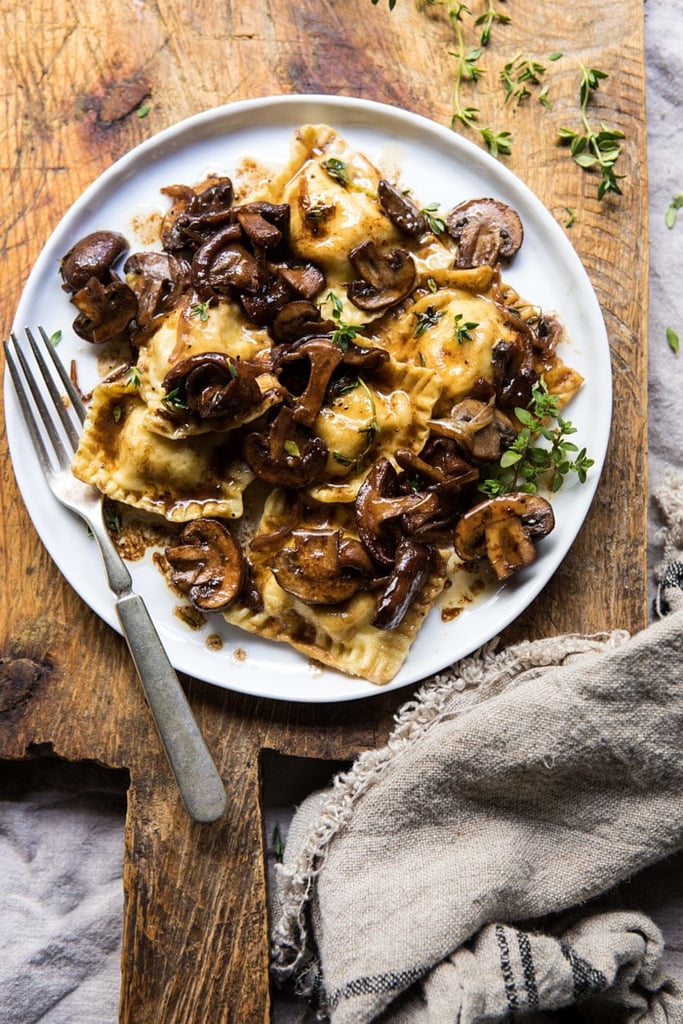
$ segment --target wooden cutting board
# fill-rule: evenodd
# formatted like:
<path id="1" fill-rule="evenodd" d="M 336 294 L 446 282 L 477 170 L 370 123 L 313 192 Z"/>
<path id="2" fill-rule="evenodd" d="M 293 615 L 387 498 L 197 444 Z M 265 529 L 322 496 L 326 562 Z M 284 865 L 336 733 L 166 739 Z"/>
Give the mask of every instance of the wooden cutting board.
<path id="1" fill-rule="evenodd" d="M 396 708 L 410 696 L 405 690 L 343 705 L 304 706 L 247 698 L 186 678 L 187 694 L 228 787 L 225 819 L 213 826 L 192 824 L 184 814 L 122 640 L 90 612 L 54 568 L 23 509 L 3 436 L 0 541 L 4 572 L 0 598 L 0 757 L 10 762 L 45 755 L 128 770 L 130 778 L 125 836 L 125 910 L 120 1021 L 129 1024 L 199 1024 L 207 1021 L 260 1022 L 269 1019 L 268 948 L 263 831 L 261 827 L 261 763 L 273 752 L 326 760 L 345 759 L 385 739 Z M 49 233 L 82 190 L 129 148 L 189 114 L 226 102 L 288 92 L 343 94 L 387 102 L 449 125 L 454 108 L 455 29 L 461 28 L 467 49 L 478 46 L 474 18 L 488 5 L 470 0 L 471 13 L 449 22 L 446 5 L 362 0 L 268 0 L 260 4 L 206 0 L 199 6 L 116 0 L 39 0 L 30 5 L 5 2 L 0 12 L 3 45 L 0 133 L 4 199 L 1 210 L 0 331 L 8 333 L 24 282 Z M 646 543 L 647 196 L 642 3 L 638 0 L 573 0 L 497 0 L 496 9 L 511 20 L 492 24 L 490 41 L 476 61 L 486 73 L 462 85 L 462 103 L 479 109 L 477 126 L 512 132 L 511 155 L 500 158 L 533 189 L 567 232 L 587 268 L 603 309 L 613 354 L 615 419 L 607 465 L 589 518 L 556 576 L 528 611 L 505 634 L 506 641 L 573 630 L 638 629 L 646 623 Z M 597 201 L 597 177 L 580 169 L 556 140 L 560 126 L 580 126 L 579 64 L 608 72 L 591 101 L 590 118 L 623 130 L 623 196 Z M 551 109 L 539 104 L 537 85 L 527 100 L 503 102 L 501 71 L 520 54 L 543 64 Z M 480 133 L 461 127 L 461 132 L 481 146 Z"/>

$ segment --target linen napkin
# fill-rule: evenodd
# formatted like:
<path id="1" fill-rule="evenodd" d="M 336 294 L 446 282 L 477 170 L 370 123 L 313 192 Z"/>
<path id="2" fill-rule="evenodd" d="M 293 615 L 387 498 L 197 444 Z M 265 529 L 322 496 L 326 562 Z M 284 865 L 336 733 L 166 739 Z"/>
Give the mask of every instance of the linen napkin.
<path id="1" fill-rule="evenodd" d="M 385 748 L 365 752 L 327 791 L 311 796 L 294 815 L 277 879 L 279 908 L 273 931 L 273 971 L 279 983 L 294 983 L 319 1006 L 319 1016 L 336 1024 L 470 1024 L 512 1019 L 545 1019 L 545 1013 L 577 1003 L 585 1021 L 683 1022 L 683 993 L 661 971 L 662 936 L 644 914 L 601 909 L 594 898 L 683 846 L 683 480 L 670 476 L 659 499 L 667 526 L 662 540 L 667 561 L 658 572 L 657 621 L 632 638 L 620 630 L 601 636 L 564 635 L 496 650 L 493 644 L 426 683 L 399 714 Z"/>

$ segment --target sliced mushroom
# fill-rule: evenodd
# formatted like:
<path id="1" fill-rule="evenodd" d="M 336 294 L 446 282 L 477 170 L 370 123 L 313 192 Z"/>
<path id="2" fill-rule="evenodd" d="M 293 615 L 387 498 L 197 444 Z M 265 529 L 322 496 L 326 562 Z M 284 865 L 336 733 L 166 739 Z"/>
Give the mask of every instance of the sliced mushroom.
<path id="1" fill-rule="evenodd" d="M 516 211 L 506 204 L 493 198 L 482 198 L 467 201 L 456 206 L 446 217 L 447 231 L 459 246 L 455 266 L 462 269 L 488 265 L 493 266 L 499 262 L 509 262 L 521 246 L 524 235 L 522 222 Z"/>
<path id="2" fill-rule="evenodd" d="M 303 299 L 298 299 L 287 303 L 276 315 L 270 327 L 270 333 L 274 341 L 279 345 L 288 345 L 311 336 L 329 334 L 335 329 L 334 321 L 323 321 L 319 307 L 313 302 Z"/>
<path id="3" fill-rule="evenodd" d="M 86 235 L 76 243 L 62 259 L 60 263 L 60 272 L 64 282 L 64 289 L 72 293 L 79 291 L 93 278 L 103 283 L 109 280 L 112 266 L 128 249 L 128 241 L 121 233 L 111 231 L 99 230 Z"/>
<path id="4" fill-rule="evenodd" d="M 189 266 L 185 261 L 169 253 L 148 251 L 132 254 L 126 261 L 123 268 L 129 285 L 135 293 L 138 303 L 136 334 L 143 334 L 151 329 L 160 318 L 173 309 L 182 293 L 189 283 Z"/>
<path id="5" fill-rule="evenodd" d="M 138 304 L 135 294 L 128 285 L 117 279 L 106 285 L 92 277 L 87 284 L 72 296 L 72 302 L 80 312 L 73 322 L 74 331 L 84 340 L 97 344 L 101 344 L 123 335 L 131 322 L 136 316 Z"/>
<path id="6" fill-rule="evenodd" d="M 179 543 L 175 546 L 166 548 L 165 554 L 172 570 L 172 582 L 182 593 L 187 594 L 194 605 L 201 610 L 213 612 L 225 609 L 238 597 L 246 580 L 246 566 L 240 547 L 231 532 L 217 520 L 201 518 L 188 524 L 180 534 Z"/>
<path id="7" fill-rule="evenodd" d="M 260 326 L 269 326 L 278 314 L 292 299 L 292 292 L 286 281 L 280 275 L 272 275 L 254 292 L 240 294 L 240 301 L 247 317 L 254 323 Z"/>
<path id="8" fill-rule="evenodd" d="M 162 385 L 167 394 L 174 393 L 179 397 L 176 404 L 179 409 L 185 409 L 203 419 L 232 418 L 249 411 L 261 401 L 261 391 L 252 373 L 246 371 L 241 363 L 236 363 L 223 353 L 205 352 L 195 354 L 176 363 L 164 378 Z"/>
<path id="9" fill-rule="evenodd" d="M 501 340 L 494 345 L 491 355 L 491 361 L 497 404 L 503 408 L 512 411 L 517 407 L 527 408 L 532 400 L 532 389 L 540 378 L 533 364 L 533 356 L 530 348 L 521 337 L 517 343 Z"/>
<path id="10" fill-rule="evenodd" d="M 424 512 L 430 509 L 436 511 L 438 507 L 438 500 L 435 495 L 420 493 L 400 494 L 398 483 L 398 475 L 392 463 L 383 457 L 369 471 L 359 490 L 355 505 L 355 516 L 359 537 L 378 565 L 389 568 L 394 564 L 397 546 L 402 537 L 399 520 L 401 516 L 420 510 Z"/>
<path id="11" fill-rule="evenodd" d="M 427 231 L 427 222 L 417 205 L 410 197 L 391 184 L 385 179 L 380 179 L 378 186 L 378 198 L 382 208 L 391 222 L 402 232 L 412 238 L 418 238 Z"/>
<path id="12" fill-rule="evenodd" d="M 231 253 L 238 252 L 248 258 L 250 262 L 254 263 L 253 257 L 249 256 L 237 244 L 242 235 L 240 224 L 228 223 L 210 236 L 196 251 L 192 259 L 191 280 L 201 300 L 205 301 L 215 295 L 216 276 L 212 277 L 215 263 L 219 257 L 226 249 Z M 241 277 L 247 279 L 240 282 L 240 287 L 245 287 L 249 276 L 241 270 Z M 221 282 L 226 278 L 226 269 L 224 264 L 221 268 Z M 257 273 L 253 288 L 257 287 L 261 280 Z M 232 286 L 235 273 L 234 269 L 232 275 L 228 279 L 228 283 Z M 234 255 L 229 264 L 232 268 L 237 261 Z"/>
<path id="13" fill-rule="evenodd" d="M 410 607 L 427 582 L 433 569 L 441 562 L 438 552 L 431 546 L 406 538 L 398 544 L 394 566 L 388 583 L 377 604 L 371 623 L 376 628 L 383 630 L 396 629 L 403 620 Z"/>
<path id="14" fill-rule="evenodd" d="M 312 263 L 308 263 L 301 265 L 285 265 L 277 267 L 277 271 L 297 295 L 306 300 L 311 300 L 321 291 L 325 284 L 325 277 L 322 271 Z"/>
<path id="15" fill-rule="evenodd" d="M 471 488 L 479 477 L 479 470 L 461 458 L 452 440 L 432 438 L 421 454 L 417 455 L 409 449 L 398 449 L 395 454 L 396 461 L 405 472 L 399 481 L 403 489 L 419 487 L 420 492 L 433 498 L 401 516 L 401 524 L 404 532 L 412 537 L 426 538 L 439 536 L 452 529 L 455 522 L 471 502 Z"/>
<path id="16" fill-rule="evenodd" d="M 272 486 L 295 489 L 308 486 L 321 476 L 327 465 L 328 449 L 323 440 L 316 436 L 311 436 L 310 432 L 294 421 L 293 409 L 283 405 L 266 433 L 252 432 L 246 437 L 243 450 L 245 459 L 256 476 Z"/>
<path id="17" fill-rule="evenodd" d="M 349 258 L 359 278 L 350 283 L 347 290 L 348 299 L 361 310 L 373 312 L 383 310 L 398 303 L 410 293 L 416 280 L 416 267 L 412 257 L 405 249 L 395 248 L 383 253 L 371 239 L 351 250 Z"/>
<path id="18" fill-rule="evenodd" d="M 432 433 L 441 437 L 451 438 L 457 442 L 470 458 L 477 462 L 489 462 L 498 461 L 503 453 L 515 439 L 516 433 L 513 423 L 504 413 L 497 409 L 493 397 L 486 401 L 471 396 L 454 405 L 447 418 L 427 421 Z"/>
<path id="19" fill-rule="evenodd" d="M 305 340 L 290 351 L 286 351 L 274 364 L 273 368 L 276 373 L 290 362 L 306 359 L 310 366 L 306 387 L 296 401 L 294 411 L 294 420 L 301 425 L 312 428 L 324 402 L 327 388 L 333 372 L 342 361 L 343 357 L 342 350 L 327 338 L 315 337 Z"/>
<path id="20" fill-rule="evenodd" d="M 454 531 L 454 546 L 457 554 L 467 563 L 486 558 L 490 561 L 498 580 L 505 580 L 520 568 L 531 564 L 536 558 L 535 542 L 550 533 L 554 527 L 554 514 L 549 501 L 537 495 L 515 492 L 486 500 L 475 506 L 462 516 Z"/>
<path id="21" fill-rule="evenodd" d="M 273 561 L 272 572 L 278 584 L 286 591 L 307 604 L 320 605 L 337 604 L 347 600 L 359 590 L 370 586 L 376 569 L 359 541 L 344 535 L 340 529 L 317 529 L 313 530 L 297 529 L 291 533 L 288 545 L 279 551 Z"/>

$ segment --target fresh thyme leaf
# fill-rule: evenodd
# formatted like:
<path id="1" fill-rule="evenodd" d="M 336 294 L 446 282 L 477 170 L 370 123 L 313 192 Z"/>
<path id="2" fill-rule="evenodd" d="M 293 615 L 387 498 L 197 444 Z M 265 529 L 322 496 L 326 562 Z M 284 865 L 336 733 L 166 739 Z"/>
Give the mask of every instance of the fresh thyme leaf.
<path id="1" fill-rule="evenodd" d="M 572 227 L 576 220 L 576 212 L 572 207 L 566 206 L 565 211 L 567 215 L 567 219 L 565 222 L 565 226 L 568 228 Z"/>
<path id="2" fill-rule="evenodd" d="M 484 47 L 488 45 L 493 24 L 509 24 L 511 20 L 510 16 L 504 13 L 495 7 L 493 0 L 487 0 L 487 9 L 480 16 L 475 19 L 475 25 L 482 28 L 480 36 L 480 44 Z"/>
<path id="3" fill-rule="evenodd" d="M 120 405 L 113 406 L 112 415 L 115 423 L 119 423 L 121 419 L 122 413 L 122 409 Z"/>
<path id="4" fill-rule="evenodd" d="M 414 332 L 414 337 L 420 337 L 429 329 L 437 324 L 444 314 L 444 310 L 440 309 L 436 309 L 430 305 L 425 311 L 413 314 L 416 320 Z"/>
<path id="5" fill-rule="evenodd" d="M 512 99 L 519 105 L 531 96 L 530 86 L 540 86 L 542 78 L 546 71 L 546 66 L 528 56 L 525 57 L 518 53 L 512 60 L 506 64 L 500 74 L 505 93 L 505 103 Z M 539 93 L 539 99 L 544 105 L 549 106 L 547 87 Z"/>
<path id="6" fill-rule="evenodd" d="M 490 474 L 477 487 L 483 494 L 493 496 L 518 490 L 534 494 L 544 483 L 553 494 L 561 488 L 568 474 L 574 472 L 581 483 L 586 482 L 588 471 L 595 461 L 588 457 L 586 448 L 580 449 L 568 438 L 577 431 L 571 422 L 562 418 L 558 413 L 559 400 L 557 396 L 549 393 L 544 381 L 540 380 L 532 389 L 532 398 L 529 408 L 517 408 L 514 413 L 521 425 L 519 433 L 496 465 L 490 467 Z"/>
<path id="7" fill-rule="evenodd" d="M 199 318 L 203 323 L 209 320 L 209 302 L 196 302 L 191 305 L 190 310 L 190 316 Z"/>
<path id="8" fill-rule="evenodd" d="M 285 440 L 283 446 L 286 453 L 291 456 L 297 458 L 301 458 L 301 452 L 298 445 L 295 441 L 291 440 Z"/>
<path id="9" fill-rule="evenodd" d="M 361 332 L 362 328 L 346 323 L 343 319 L 343 304 L 341 300 L 334 292 L 330 291 L 327 295 L 325 301 L 330 302 L 332 309 L 332 317 L 337 325 L 336 329 L 331 333 L 331 341 L 342 349 L 342 351 L 347 351 L 349 343 L 353 341 L 357 336 Z"/>
<path id="10" fill-rule="evenodd" d="M 445 219 L 437 215 L 439 208 L 439 203 L 432 203 L 421 210 L 429 228 L 435 235 L 443 234 L 446 230 L 446 224 Z"/>
<path id="11" fill-rule="evenodd" d="M 272 832 L 272 843 L 276 860 L 281 861 L 283 857 L 285 849 L 285 843 L 283 839 L 279 823 L 277 821 L 274 825 Z M 377 2 L 377 0 L 372 0 L 373 4 Z"/>
<path id="12" fill-rule="evenodd" d="M 677 218 L 677 212 L 683 205 L 683 195 L 679 194 L 673 196 L 665 214 L 665 220 L 666 226 L 670 229 L 674 228 Z"/>
<path id="13" fill-rule="evenodd" d="M 377 417 L 377 411 L 375 398 L 371 390 L 363 378 L 358 376 L 353 386 L 359 386 L 365 391 L 370 403 L 371 415 L 370 423 L 366 426 L 358 429 L 359 433 L 365 436 L 365 447 L 356 458 L 349 458 L 337 450 L 332 453 L 334 461 L 346 466 L 354 465 L 357 472 L 364 467 L 365 460 L 381 430 Z"/>
<path id="14" fill-rule="evenodd" d="M 172 410 L 178 410 L 183 411 L 187 409 L 187 405 L 180 388 L 177 386 L 163 396 L 162 403 L 163 405 Z"/>
<path id="15" fill-rule="evenodd" d="M 482 138 L 492 156 L 496 157 L 500 155 L 510 155 L 511 151 L 512 136 L 509 131 L 496 132 L 489 128 L 484 128 L 480 132 Z"/>
<path id="16" fill-rule="evenodd" d="M 52 347 L 56 347 L 62 339 L 62 330 L 58 329 L 49 336 L 49 342 Z"/>
<path id="17" fill-rule="evenodd" d="M 666 332 L 667 341 L 670 348 L 677 355 L 679 351 L 679 337 L 676 331 L 672 327 L 667 327 Z"/>
<path id="18" fill-rule="evenodd" d="M 343 161 L 337 158 L 330 158 L 322 162 L 321 166 L 331 178 L 344 186 L 348 186 L 349 182 L 349 177 L 346 165 Z"/>
<path id="19" fill-rule="evenodd" d="M 615 173 L 615 165 L 622 151 L 621 141 L 625 138 L 624 133 L 601 122 L 597 131 L 593 128 L 588 119 L 587 108 L 591 95 L 608 76 L 605 71 L 580 65 L 581 72 L 580 93 L 582 132 L 564 127 L 560 128 L 558 135 L 560 142 L 569 146 L 572 158 L 577 165 L 585 170 L 599 172 L 601 177 L 597 189 L 597 197 L 600 201 L 609 193 L 623 195 L 618 182 L 626 176 Z"/>
<path id="20" fill-rule="evenodd" d="M 142 118 L 146 117 L 149 113 L 151 109 L 151 104 L 147 103 L 142 105 L 142 106 L 138 108 L 137 113 L 138 118 Z"/>
<path id="21" fill-rule="evenodd" d="M 458 313 L 454 315 L 455 327 L 455 334 L 456 340 L 459 345 L 465 341 L 472 340 L 471 331 L 475 330 L 480 325 L 476 322 L 463 322 L 463 313 Z"/>
<path id="22" fill-rule="evenodd" d="M 139 368 L 135 366 L 130 367 L 128 375 L 125 382 L 126 386 L 131 387 L 139 388 L 141 383 L 141 376 Z"/>

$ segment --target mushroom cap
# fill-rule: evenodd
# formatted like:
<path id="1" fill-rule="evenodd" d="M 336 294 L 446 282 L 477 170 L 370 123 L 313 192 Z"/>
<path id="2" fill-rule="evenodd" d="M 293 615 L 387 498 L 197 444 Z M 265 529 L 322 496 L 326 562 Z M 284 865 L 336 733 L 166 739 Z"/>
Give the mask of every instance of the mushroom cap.
<path id="1" fill-rule="evenodd" d="M 459 246 L 455 266 L 463 269 L 509 261 L 516 253 L 522 244 L 524 233 L 522 222 L 516 211 L 505 203 L 492 198 L 479 198 L 456 205 L 446 217 L 447 231 Z"/>
<path id="2" fill-rule="evenodd" d="M 378 198 L 382 208 L 391 222 L 402 232 L 412 238 L 418 238 L 427 231 L 427 221 L 413 200 L 385 179 L 380 179 L 378 183 Z"/>
<path id="3" fill-rule="evenodd" d="M 374 572 L 373 563 L 359 542 L 353 538 L 344 536 L 341 530 L 320 528 L 311 530 L 299 529 L 292 531 L 288 545 L 280 549 L 273 561 L 271 571 L 280 587 L 305 603 L 315 605 L 339 604 L 349 599 L 360 589 L 368 586 Z"/>
<path id="4" fill-rule="evenodd" d="M 128 248 L 128 241 L 121 233 L 104 230 L 99 230 L 88 234 L 76 242 L 74 246 L 65 254 L 60 263 L 60 272 L 64 282 L 64 289 L 74 294 L 85 286 L 93 277 L 102 282 L 109 279 L 111 267 L 114 263 Z"/>
<path id="5" fill-rule="evenodd" d="M 188 595 L 194 606 L 204 611 L 221 611 L 234 601 L 243 587 L 246 576 L 246 565 L 239 545 L 228 528 L 216 519 L 200 518 L 189 523 L 180 534 L 179 543 L 175 546 L 166 548 L 165 554 L 172 570 L 172 582 L 182 592 Z"/>
<path id="6" fill-rule="evenodd" d="M 376 629 L 391 630 L 399 626 L 411 605 L 426 583 L 434 566 L 439 563 L 439 556 L 433 547 L 405 537 L 397 547 L 395 562 L 389 581 L 377 604 L 371 623 Z"/>
<path id="7" fill-rule="evenodd" d="M 514 492 L 485 500 L 472 508 L 461 517 L 454 530 L 454 546 L 457 553 L 466 563 L 488 557 L 499 580 L 506 579 L 521 566 L 530 564 L 536 557 L 534 542 L 550 533 L 555 525 L 553 509 L 549 502 L 539 495 L 522 492 Z"/>
<path id="8" fill-rule="evenodd" d="M 416 267 L 412 256 L 404 249 L 394 248 L 386 252 L 381 251 L 373 240 L 367 240 L 349 252 L 349 258 L 359 278 L 352 281 L 347 288 L 348 299 L 357 307 L 365 311 L 374 312 L 385 309 L 397 303 L 407 296 L 413 288 L 416 277 Z"/>
<path id="9" fill-rule="evenodd" d="M 127 284 L 116 278 L 106 285 L 93 276 L 87 283 L 72 296 L 72 301 L 79 312 L 73 323 L 74 330 L 79 337 L 94 344 L 101 344 L 121 336 L 135 317 L 138 309 L 138 302 L 134 292 Z"/>

